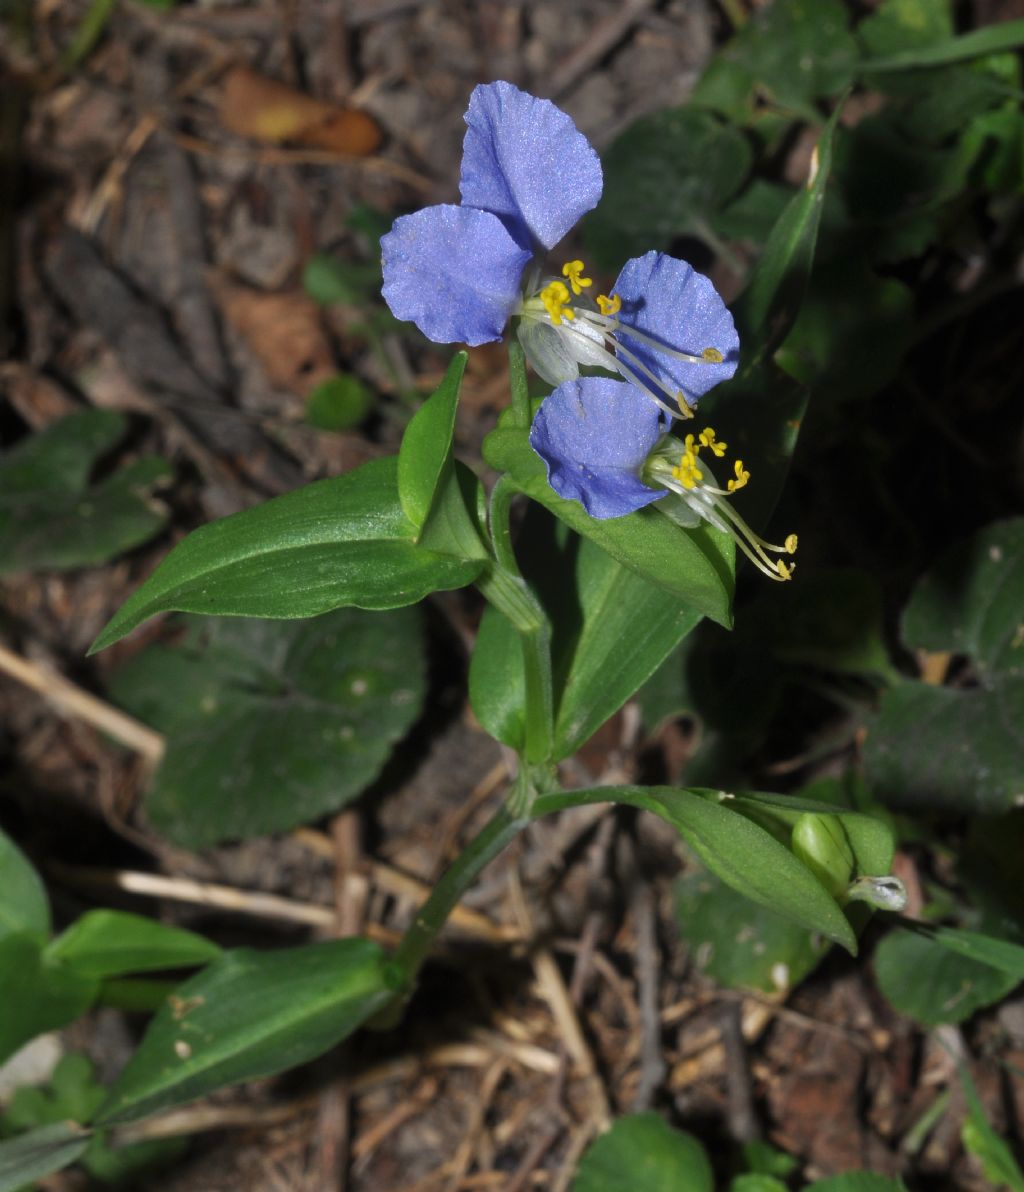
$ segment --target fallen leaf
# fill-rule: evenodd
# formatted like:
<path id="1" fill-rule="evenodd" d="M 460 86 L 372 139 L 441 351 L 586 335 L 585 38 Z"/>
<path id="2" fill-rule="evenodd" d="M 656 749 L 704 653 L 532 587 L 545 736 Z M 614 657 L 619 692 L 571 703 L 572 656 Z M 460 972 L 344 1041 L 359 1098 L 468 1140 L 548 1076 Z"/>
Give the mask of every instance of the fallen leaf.
<path id="1" fill-rule="evenodd" d="M 269 380 L 277 387 L 305 398 L 325 380 L 338 372 L 322 325 L 318 307 L 300 291 L 265 293 L 221 280 L 214 281 L 214 288 L 225 317 L 246 342 L 262 366 Z"/>
<path id="2" fill-rule="evenodd" d="M 343 108 L 315 99 L 241 65 L 231 70 L 226 77 L 219 110 L 220 119 L 225 128 L 240 136 L 273 144 L 286 143 L 348 155 L 365 156 L 375 152 L 382 140 L 381 128 L 372 117 L 361 111 Z"/>

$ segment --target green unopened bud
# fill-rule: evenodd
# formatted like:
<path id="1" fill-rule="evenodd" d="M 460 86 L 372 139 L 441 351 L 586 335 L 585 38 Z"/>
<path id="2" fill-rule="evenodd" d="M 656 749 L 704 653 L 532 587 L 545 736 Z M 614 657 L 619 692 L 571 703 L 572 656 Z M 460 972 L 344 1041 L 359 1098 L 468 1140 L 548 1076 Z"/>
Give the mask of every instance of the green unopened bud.
<path id="1" fill-rule="evenodd" d="M 855 862 L 854 854 L 840 818 L 831 814 L 804 813 L 799 818 L 792 829 L 791 846 L 793 854 L 809 868 L 833 897 L 840 901 L 845 901 Z"/>

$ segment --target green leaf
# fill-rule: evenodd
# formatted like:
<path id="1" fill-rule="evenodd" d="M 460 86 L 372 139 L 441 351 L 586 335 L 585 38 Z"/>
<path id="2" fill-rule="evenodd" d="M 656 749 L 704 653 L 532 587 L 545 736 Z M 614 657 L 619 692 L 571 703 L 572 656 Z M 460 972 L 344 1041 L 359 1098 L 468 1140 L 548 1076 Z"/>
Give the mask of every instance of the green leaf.
<path id="1" fill-rule="evenodd" d="M 242 619 L 198 621 L 179 647 L 156 645 L 135 656 L 115 673 L 111 688 L 114 698 L 167 736 L 167 749 L 146 801 L 152 823 L 178 843 L 196 849 L 218 841 L 284 830 L 350 803 L 379 774 L 394 742 L 403 736 L 418 716 L 426 687 L 420 613 L 412 608 L 379 614 L 344 608 L 307 622 L 287 623 Z"/>
<path id="2" fill-rule="evenodd" d="M 917 924 L 912 929 L 917 934 L 964 958 L 992 968 L 1019 981 L 1024 981 L 1024 946 L 977 932 L 948 927 Z"/>
<path id="3" fill-rule="evenodd" d="M 33 866 L 7 835 L 0 831 L 0 941 L 9 934 L 24 933 L 44 940 L 50 935 L 51 925 L 49 901 L 42 881 Z"/>
<path id="4" fill-rule="evenodd" d="M 269 952 L 241 949 L 227 953 L 179 988 L 153 1020 L 140 1046 L 116 1082 L 97 1118 L 99 1124 L 130 1121 L 202 1096 L 222 1086 L 269 1075 L 302 1064 L 330 1049 L 351 1033 L 394 995 L 384 952 L 374 942 L 358 937 Z"/>
<path id="5" fill-rule="evenodd" d="M 729 1192 L 789 1192 L 788 1186 L 775 1176 L 757 1173 L 750 1173 L 734 1177 L 729 1186 Z"/>
<path id="6" fill-rule="evenodd" d="M 524 576 L 536 593 L 551 624 L 555 714 L 554 760 L 568 757 L 628 700 L 700 618 L 676 598 L 627 569 L 586 538 L 573 534 L 537 505 L 530 506 L 521 530 L 519 557 Z M 488 609 L 481 624 L 470 669 L 470 692 L 474 710 L 488 732 L 517 749 L 525 730 L 525 695 L 519 639 L 510 623 L 498 613 Z"/>
<path id="7" fill-rule="evenodd" d="M 862 62 L 860 72 L 874 74 L 942 65 L 1018 48 L 1024 45 L 1024 19 L 999 22 L 944 41 L 929 41 L 916 47 Z"/>
<path id="8" fill-rule="evenodd" d="M 814 165 L 807 186 L 793 196 L 773 227 L 736 310 L 737 323 L 744 343 L 749 337 L 756 346 L 759 359 L 767 358 L 790 330 L 801 307 L 814 260 L 827 184 L 831 173 L 834 136 L 841 110 L 838 104 L 820 136 L 815 152 Z"/>
<path id="9" fill-rule="evenodd" d="M 979 1009 L 998 1001 L 1014 988 L 1019 978 L 951 950 L 936 940 L 923 934 L 897 929 L 883 939 L 875 952 L 874 965 L 879 987 L 897 1011 L 928 1027 L 964 1021 Z"/>
<path id="10" fill-rule="evenodd" d="M 748 91 L 766 92 L 779 105 L 812 120 L 818 117 L 812 101 L 818 97 L 838 94 L 853 81 L 859 56 L 857 43 L 848 29 L 848 12 L 840 0 L 777 0 L 761 9 L 719 54 L 719 62 L 737 74 L 736 90 L 740 87 L 739 78 L 745 79 Z"/>
<path id="11" fill-rule="evenodd" d="M 954 30 L 950 0 L 885 0 L 874 13 L 861 22 L 856 29 L 857 36 L 867 51 L 876 58 L 945 42 L 953 36 Z"/>
<path id="12" fill-rule="evenodd" d="M 309 424 L 319 429 L 338 432 L 348 430 L 360 424 L 371 410 L 374 400 L 373 394 L 357 377 L 350 375 L 340 375 L 328 378 L 319 384 L 308 397 L 305 417 Z"/>
<path id="13" fill-rule="evenodd" d="M 797 319 L 777 354 L 778 363 L 799 381 L 813 387 L 814 394 L 833 403 L 872 396 L 895 377 L 912 340 L 914 302 L 911 290 L 903 283 L 890 278 L 881 278 L 861 265 L 842 259 L 816 271 Z"/>
<path id="14" fill-rule="evenodd" d="M 963 1085 L 968 1108 L 968 1119 L 963 1125 L 961 1135 L 964 1147 L 981 1161 L 984 1177 L 997 1187 L 1008 1187 L 1014 1192 L 1024 1192 L 1024 1175 L 1007 1142 L 999 1136 L 989 1121 L 975 1085 L 966 1066 L 962 1062 L 959 1066 L 959 1073 Z"/>
<path id="15" fill-rule="evenodd" d="M 26 934 L 10 934 L 0 939 L 0 1006 L 4 1007 L 0 1019 L 0 1063 L 36 1035 L 67 1025 L 82 1014 L 92 1005 L 98 991 L 98 982 L 46 957 L 36 939 Z"/>
<path id="16" fill-rule="evenodd" d="M 153 537 L 167 521 L 166 509 L 151 498 L 152 490 L 168 480 L 173 473 L 166 459 L 144 458 L 90 487 L 89 478 L 95 465 L 124 435 L 126 420 L 111 411 L 92 410 L 73 414 L 25 439 L 0 458 L 0 574 L 36 568 L 66 569 L 101 564 Z"/>
<path id="17" fill-rule="evenodd" d="M 714 1184 L 711 1166 L 703 1147 L 694 1136 L 671 1128 L 656 1113 L 651 1112 L 619 1118 L 609 1131 L 590 1144 L 584 1153 L 571 1192 L 619 1192 L 633 1188 L 647 1192 L 713 1192 Z"/>
<path id="18" fill-rule="evenodd" d="M 673 240 L 683 235 L 705 236 L 716 214 L 739 188 L 751 167 L 752 152 L 742 133 L 710 112 L 686 106 L 643 117 L 621 134 L 603 155 L 604 190 L 600 204 L 584 225 L 585 240 L 600 269 L 617 270 L 628 258 L 655 249 L 668 250 Z"/>
<path id="19" fill-rule="evenodd" d="M 1014 519 L 989 525 L 966 542 L 952 546 L 917 584 L 904 614 L 903 635 L 909 646 L 966 653 L 972 658 L 977 686 L 938 687 L 918 682 L 906 683 L 886 693 L 868 738 L 865 759 L 870 782 L 881 800 L 895 807 L 953 811 L 998 812 L 1014 806 L 1024 790 L 1020 760 L 1024 746 L 1024 633 L 1020 609 L 1024 606 L 1024 519 Z"/>
<path id="20" fill-rule="evenodd" d="M 414 603 L 430 592 L 460 587 L 472 581 L 482 568 L 483 560 L 441 554 L 416 545 L 417 528 L 406 517 L 399 502 L 397 458 L 371 461 L 342 477 L 323 480 L 196 530 L 179 544 L 113 618 L 92 647 L 93 652 L 111 645 L 154 614 L 171 610 L 221 615 L 278 618 L 310 617 L 345 605 L 384 610 Z"/>
<path id="21" fill-rule="evenodd" d="M 331 305 L 341 303 L 357 306 L 378 299 L 381 281 L 381 270 L 378 262 L 347 262 L 327 254 L 319 253 L 313 255 L 307 262 L 303 272 L 302 285 L 308 296 L 320 305 Z"/>
<path id="22" fill-rule="evenodd" d="M 60 1170 L 75 1162 L 87 1150 L 91 1134 L 72 1122 L 62 1122 L 40 1128 L 11 1139 L 0 1142 L 0 1192 L 16 1192 L 36 1180 Z"/>
<path id="23" fill-rule="evenodd" d="M 212 960 L 221 954 L 220 946 L 192 932 L 137 915 L 113 910 L 93 910 L 85 914 L 52 942 L 44 952 L 48 960 L 61 962 L 74 971 L 88 977 L 105 978 L 129 973 L 197 966 Z"/>
<path id="24" fill-rule="evenodd" d="M 422 528 L 427 519 L 444 472 L 449 464 L 460 388 L 469 354 L 463 351 L 454 356 L 440 385 L 413 416 L 404 433 L 398 462 L 398 486 L 402 507 L 408 519 L 418 528 Z"/>
<path id="25" fill-rule="evenodd" d="M 806 1186 L 802 1192 L 907 1192 L 906 1186 L 901 1179 L 868 1172 L 853 1172 L 827 1178 Z"/>
<path id="26" fill-rule="evenodd" d="M 979 673 L 990 677 L 1000 673 L 1015 677 L 1024 674 L 1024 517 L 991 524 L 966 541 L 955 545 L 920 579 L 905 610 L 901 626 L 904 641 L 909 647 L 934 651 L 947 650 L 971 656 Z"/>
<path id="27" fill-rule="evenodd" d="M 678 925 L 698 968 L 724 987 L 758 990 L 774 994 L 787 992 L 802 980 L 821 960 L 830 945 L 809 932 L 746 898 L 705 871 L 688 871 L 675 885 L 675 905 Z"/>
<path id="28" fill-rule="evenodd" d="M 511 482 L 521 491 L 547 508 L 569 527 L 589 539 L 623 565 L 673 595 L 694 612 L 707 616 L 727 627 L 731 625 L 734 555 L 732 540 L 707 527 L 686 531 L 650 507 L 620 518 L 601 521 L 589 517 L 578 502 L 560 499 L 548 484 L 544 464 L 529 444 L 527 429 L 510 426 L 505 418 L 484 442 L 484 457 L 495 470 L 509 473 Z"/>
<path id="29" fill-rule="evenodd" d="M 940 688 L 919 682 L 908 682 L 885 693 L 870 729 L 865 748 L 865 765 L 872 792 L 889 807 L 906 811 L 994 814 L 1014 806 L 1024 793 L 1021 759 L 1024 754 L 1024 677 L 1003 677 L 989 688 Z"/>
<path id="30" fill-rule="evenodd" d="M 774 835 L 739 811 L 739 796 L 716 790 L 624 786 L 576 790 L 537 799 L 534 813 L 538 816 L 568 807 L 603 801 L 623 803 L 653 812 L 672 824 L 713 874 L 751 900 L 808 929 L 822 933 L 856 956 L 858 943 L 848 919 L 811 871 Z"/>

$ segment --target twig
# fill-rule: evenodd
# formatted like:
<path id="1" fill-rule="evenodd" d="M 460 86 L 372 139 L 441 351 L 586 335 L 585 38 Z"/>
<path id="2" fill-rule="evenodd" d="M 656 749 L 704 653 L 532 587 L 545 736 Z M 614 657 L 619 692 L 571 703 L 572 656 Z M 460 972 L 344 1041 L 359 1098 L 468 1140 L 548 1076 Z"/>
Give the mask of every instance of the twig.
<path id="1" fill-rule="evenodd" d="M 589 1085 L 594 1107 L 594 1117 L 603 1130 L 610 1125 L 612 1116 L 608 1098 L 589 1047 L 583 1034 L 575 1008 L 566 988 L 553 955 L 548 948 L 538 948 L 530 955 L 538 993 L 548 1005 L 570 1057 Z M 513 872 L 511 880 L 512 899 L 525 938 L 533 935 L 532 924 L 518 876 Z"/>
<path id="2" fill-rule="evenodd" d="M 741 1004 L 735 1003 L 723 1005 L 721 1015 L 721 1035 L 725 1056 L 726 1079 L 728 1103 L 728 1127 L 732 1139 L 739 1144 L 747 1144 L 757 1139 L 760 1133 L 754 1109 L 750 1077 L 741 1025 Z"/>
<path id="3" fill-rule="evenodd" d="M 503 1059 L 498 1059 L 483 1075 L 464 1138 L 452 1160 L 451 1174 L 446 1185 L 446 1192 L 457 1192 L 472 1161 L 479 1137 L 484 1129 L 487 1115 L 494 1097 L 508 1069 L 508 1063 Z"/>
<path id="4" fill-rule="evenodd" d="M 397 898 L 419 903 L 429 894 L 431 887 L 425 882 L 374 859 L 369 859 L 367 863 L 372 884 Z M 449 918 L 450 925 L 482 939 L 496 943 L 518 942 L 522 937 L 518 927 L 496 924 L 483 914 L 468 907 L 456 905 Z M 313 829 L 301 828 L 293 832 L 294 838 L 319 855 L 330 858 L 334 855 L 334 846 L 326 835 Z"/>
<path id="5" fill-rule="evenodd" d="M 631 1112 L 637 1113 L 649 1108 L 656 1090 L 664 1079 L 666 1071 L 661 1045 L 661 1025 L 658 1006 L 659 968 L 656 933 L 655 899 L 650 885 L 637 872 L 631 901 L 636 937 L 636 966 L 639 1008 L 643 1027 L 640 1052 L 640 1072 Z"/>
<path id="6" fill-rule="evenodd" d="M 85 721 L 143 757 L 149 767 L 155 769 L 163 758 L 165 743 L 162 735 L 78 686 L 50 668 L 31 662 L 0 644 L 0 671 L 35 691 L 64 716 Z"/>
<path id="7" fill-rule="evenodd" d="M 541 93 L 553 98 L 566 91 L 603 58 L 624 36 L 635 22 L 645 13 L 654 7 L 655 0 L 624 0 L 621 4 L 613 8 L 609 15 L 594 24 L 585 40 L 565 58 L 549 78 L 547 85 Z"/>
<path id="8" fill-rule="evenodd" d="M 178 145 L 189 152 L 226 159 L 234 158 L 266 165 L 315 165 L 341 167 L 350 166 L 390 175 L 421 192 L 430 193 L 434 188 L 433 181 L 410 167 L 378 156 L 362 157 L 321 150 L 219 145 L 185 133 L 171 132 Z"/>

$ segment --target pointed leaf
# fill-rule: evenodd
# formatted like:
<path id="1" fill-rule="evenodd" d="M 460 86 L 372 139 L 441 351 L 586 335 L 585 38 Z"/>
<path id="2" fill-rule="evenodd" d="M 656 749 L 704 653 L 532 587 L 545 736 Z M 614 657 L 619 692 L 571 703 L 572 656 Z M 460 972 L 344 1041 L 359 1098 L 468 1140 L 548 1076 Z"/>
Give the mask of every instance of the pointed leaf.
<path id="1" fill-rule="evenodd" d="M 0 1143 L 0 1192 L 17 1192 L 35 1181 L 62 1169 L 75 1162 L 88 1148 L 92 1134 L 72 1122 L 63 1122 L 44 1126 Z"/>
<path id="2" fill-rule="evenodd" d="M 7 835 L 0 831 L 0 940 L 9 934 L 24 932 L 44 940 L 49 936 L 51 925 L 49 902 L 41 879 L 33 866 Z"/>
<path id="3" fill-rule="evenodd" d="M 192 932 L 137 915 L 113 910 L 95 910 L 86 913 L 50 944 L 45 951 L 47 959 L 61 962 L 78 973 L 88 977 L 105 978 L 129 973 L 197 966 L 207 963 L 221 954 L 220 946 Z"/>
<path id="4" fill-rule="evenodd" d="M 271 952 L 241 949 L 227 953 L 178 989 L 152 1022 L 140 1046 L 116 1082 L 97 1118 L 98 1124 L 131 1121 L 206 1094 L 222 1086 L 269 1075 L 302 1064 L 335 1046 L 393 996 L 384 952 L 374 942 L 358 937 Z"/>
<path id="5" fill-rule="evenodd" d="M 451 557 L 416 546 L 417 528 L 407 519 L 398 500 L 398 460 L 390 458 L 370 462 L 344 476 L 320 481 L 194 531 L 174 549 L 140 589 L 121 608 L 93 645 L 93 652 L 111 645 L 154 614 L 171 610 L 221 615 L 278 618 L 310 617 L 348 604 L 378 610 L 415 603 L 429 592 L 460 587 L 472 581 L 482 568 L 482 560 Z"/>
<path id="6" fill-rule="evenodd" d="M 444 470 L 449 463 L 461 382 L 469 355 L 465 351 L 455 354 L 440 385 L 413 416 L 403 436 L 398 465 L 398 486 L 402 508 L 410 522 L 419 529 L 426 521 Z"/>

